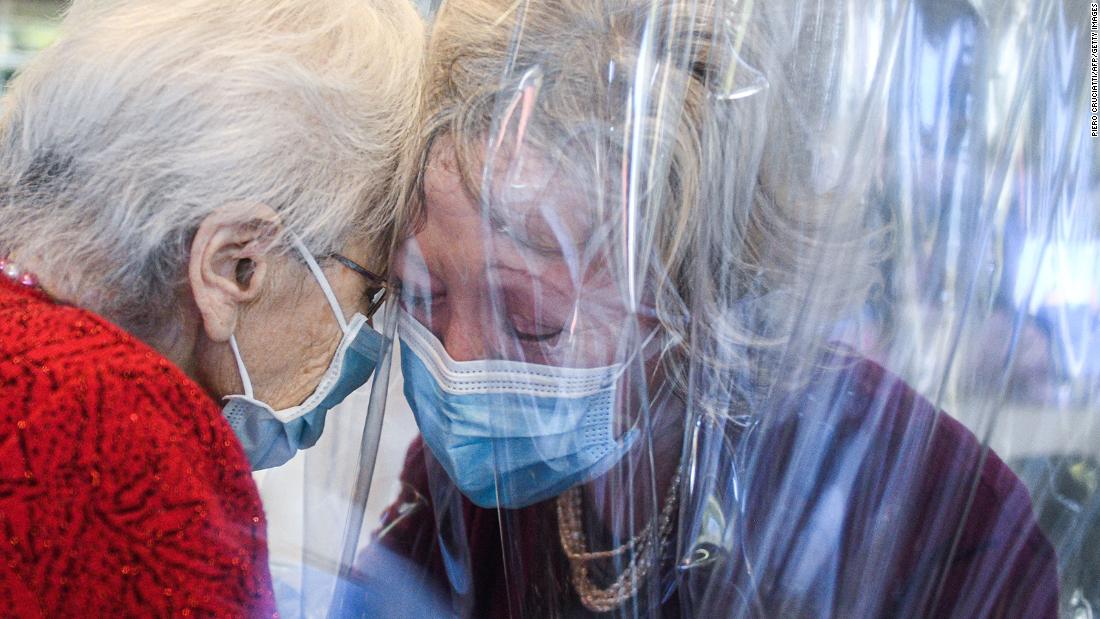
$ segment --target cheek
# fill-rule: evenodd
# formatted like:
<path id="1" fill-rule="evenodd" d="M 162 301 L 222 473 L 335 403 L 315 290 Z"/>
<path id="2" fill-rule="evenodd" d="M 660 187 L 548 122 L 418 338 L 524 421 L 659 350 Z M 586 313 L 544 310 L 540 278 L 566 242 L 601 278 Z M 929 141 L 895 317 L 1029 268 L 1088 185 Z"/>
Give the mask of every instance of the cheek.
<path id="1" fill-rule="evenodd" d="M 311 303 L 308 311 L 303 307 L 301 313 L 287 317 L 283 324 L 269 334 L 274 341 L 266 348 L 273 357 L 279 349 L 278 370 L 270 375 L 271 404 L 278 409 L 300 404 L 315 388 L 330 363 L 341 336 L 339 328 L 327 304 L 316 308 Z"/>
<path id="2" fill-rule="evenodd" d="M 327 367 L 340 340 L 340 333 L 339 328 L 335 321 L 323 322 L 319 321 L 309 327 L 309 332 L 303 343 L 303 348 L 301 352 L 301 358 L 303 365 L 307 368 L 318 369 L 322 370 Z"/>
<path id="3" fill-rule="evenodd" d="M 325 274 L 340 306 L 345 318 L 349 320 L 357 312 L 365 310 L 363 301 L 366 288 L 363 278 L 345 267 L 338 270 L 333 270 Z M 334 322 L 333 310 L 326 301 L 320 310 L 324 315 L 318 314 L 318 317 L 331 317 L 330 322 Z M 318 288 L 318 295 L 323 294 Z"/>
<path id="4" fill-rule="evenodd" d="M 328 366 L 339 343 L 341 334 L 339 327 L 326 306 L 324 314 L 316 312 L 308 322 L 303 321 L 301 331 L 303 337 L 300 341 L 298 356 L 302 378 L 307 381 L 306 389 L 312 389 L 321 375 Z"/>
<path id="5" fill-rule="evenodd" d="M 595 286 L 589 285 L 580 290 L 581 299 L 570 316 L 566 328 L 571 347 L 580 361 L 585 361 L 585 367 L 596 367 L 620 362 L 641 344 L 638 331 L 631 326 L 636 317 L 624 307 L 613 286 Z"/>
<path id="6" fill-rule="evenodd" d="M 624 319 L 607 320 L 605 315 L 600 316 L 582 315 L 579 311 L 575 318 L 571 316 L 564 332 L 556 341 L 529 345 L 526 356 L 528 361 L 553 366 L 580 368 L 592 368 L 610 365 L 623 359 L 617 353 L 620 349 Z"/>

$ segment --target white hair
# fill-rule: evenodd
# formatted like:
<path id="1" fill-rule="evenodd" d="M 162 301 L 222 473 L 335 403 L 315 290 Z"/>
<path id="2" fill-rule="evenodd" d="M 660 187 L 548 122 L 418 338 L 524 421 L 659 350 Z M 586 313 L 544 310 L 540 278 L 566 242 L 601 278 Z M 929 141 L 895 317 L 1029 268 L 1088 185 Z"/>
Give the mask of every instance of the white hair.
<path id="1" fill-rule="evenodd" d="M 339 249 L 352 238 L 366 239 L 382 252 L 391 242 L 399 159 L 407 144 L 416 113 L 423 42 L 423 23 L 408 0 L 77 0 L 67 13 L 58 42 L 40 54 L 11 85 L 0 116 L 0 252 L 33 256 L 36 267 L 56 280 L 59 293 L 141 335 L 157 334 L 176 310 L 185 279 L 191 239 L 199 223 L 214 210 L 235 203 L 264 203 L 278 212 L 285 230 L 297 233 L 318 256 Z"/>

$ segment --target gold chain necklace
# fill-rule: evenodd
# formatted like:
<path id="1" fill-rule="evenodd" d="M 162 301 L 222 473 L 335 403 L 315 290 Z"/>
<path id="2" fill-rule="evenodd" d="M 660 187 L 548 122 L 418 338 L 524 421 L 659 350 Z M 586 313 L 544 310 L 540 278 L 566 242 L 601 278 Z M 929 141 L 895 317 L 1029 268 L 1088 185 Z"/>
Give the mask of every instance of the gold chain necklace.
<path id="1" fill-rule="evenodd" d="M 680 476 L 679 469 L 673 479 L 658 519 L 657 548 L 652 550 L 652 519 L 639 534 L 617 548 L 605 551 L 588 552 L 582 525 L 583 506 L 580 487 L 571 488 L 559 496 L 556 503 L 561 546 L 570 564 L 571 582 L 582 604 L 592 612 L 607 612 L 617 608 L 637 594 L 641 584 L 666 545 L 672 528 L 672 518 L 677 500 Z M 602 589 L 591 582 L 588 565 L 591 561 L 609 558 L 624 554 L 631 551 L 631 558 L 626 568 L 610 586 Z"/>

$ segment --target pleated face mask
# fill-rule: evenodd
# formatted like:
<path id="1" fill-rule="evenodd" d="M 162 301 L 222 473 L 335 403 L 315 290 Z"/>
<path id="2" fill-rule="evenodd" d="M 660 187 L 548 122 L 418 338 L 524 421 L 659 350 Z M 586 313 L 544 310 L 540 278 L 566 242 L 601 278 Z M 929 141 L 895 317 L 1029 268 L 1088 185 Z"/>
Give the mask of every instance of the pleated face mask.
<path id="1" fill-rule="evenodd" d="M 371 327 L 366 316 L 357 312 L 348 323 L 337 300 L 318 263 L 297 237 L 292 237 L 293 244 L 303 257 L 324 293 L 343 333 L 341 340 L 328 367 L 313 392 L 299 405 L 278 410 L 254 397 L 253 388 L 235 337 L 231 336 L 230 344 L 237 363 L 245 394 L 227 396 L 223 413 L 239 439 L 254 471 L 286 464 L 299 450 L 313 446 L 321 436 L 328 411 L 369 380 L 383 351 L 385 338 Z"/>
<path id="2" fill-rule="evenodd" d="M 633 445 L 638 433 L 634 428 L 616 440 L 613 429 L 617 395 L 627 362 L 598 368 L 567 368 L 503 360 L 456 361 L 449 356 L 441 342 L 415 318 L 402 310 L 399 321 L 405 394 L 427 446 L 465 496 L 480 507 L 521 508 L 555 496 L 567 489 L 599 477 L 613 467 Z"/>

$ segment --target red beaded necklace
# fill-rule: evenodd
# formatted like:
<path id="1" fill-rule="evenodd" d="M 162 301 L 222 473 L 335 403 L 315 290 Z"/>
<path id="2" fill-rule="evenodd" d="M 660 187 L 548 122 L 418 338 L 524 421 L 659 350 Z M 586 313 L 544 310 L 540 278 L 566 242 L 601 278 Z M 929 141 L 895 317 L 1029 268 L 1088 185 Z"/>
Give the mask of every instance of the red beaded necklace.
<path id="1" fill-rule="evenodd" d="M 13 281 L 30 288 L 37 288 L 39 283 L 37 277 L 29 271 L 23 269 L 8 257 L 0 258 L 0 272 Z"/>

